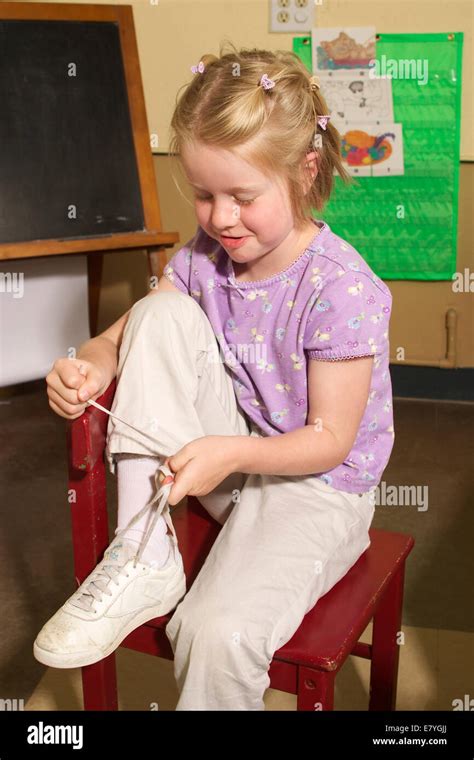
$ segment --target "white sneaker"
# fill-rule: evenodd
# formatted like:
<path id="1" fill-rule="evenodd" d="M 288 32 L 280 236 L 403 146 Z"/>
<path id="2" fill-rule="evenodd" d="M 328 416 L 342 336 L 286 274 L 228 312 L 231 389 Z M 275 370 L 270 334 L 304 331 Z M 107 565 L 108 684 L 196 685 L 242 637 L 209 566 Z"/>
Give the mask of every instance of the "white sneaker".
<path id="1" fill-rule="evenodd" d="M 169 513 L 167 499 L 172 481 L 168 480 L 172 473 L 165 465 L 160 465 L 155 478 L 157 492 L 152 501 L 139 512 L 124 530 L 120 532 L 107 549 L 102 560 L 76 591 L 47 622 L 40 631 L 34 643 L 33 651 L 36 659 L 48 666 L 60 668 L 80 667 L 98 662 L 113 652 L 131 631 L 150 620 L 164 615 L 174 609 L 186 593 L 186 580 L 182 558 L 178 548 L 177 539 Z M 170 555 L 164 566 L 158 568 L 154 562 L 146 563 L 139 560 L 146 539 L 137 553 L 136 546 L 119 537 L 150 506 L 158 500 L 159 504 L 153 522 L 162 513 L 173 534 L 167 534 L 170 544 Z M 165 483 L 159 481 L 160 470 L 167 476 Z M 151 534 L 151 528 L 146 538 Z"/>

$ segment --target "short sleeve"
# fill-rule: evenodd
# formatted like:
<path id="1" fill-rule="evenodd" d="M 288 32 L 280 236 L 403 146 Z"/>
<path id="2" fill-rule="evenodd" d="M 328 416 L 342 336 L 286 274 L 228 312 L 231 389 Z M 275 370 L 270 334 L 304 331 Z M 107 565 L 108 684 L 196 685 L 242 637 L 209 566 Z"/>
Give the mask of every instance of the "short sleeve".
<path id="1" fill-rule="evenodd" d="M 388 328 L 392 303 L 392 297 L 389 289 L 382 281 L 378 281 L 369 274 L 356 270 L 348 270 L 326 285 L 313 305 L 305 327 L 304 338 L 304 348 L 308 358 L 327 361 L 339 360 L 379 354 L 386 350 L 388 338 Z"/>
<path id="2" fill-rule="evenodd" d="M 198 233 L 197 231 L 194 236 L 181 248 L 174 254 L 163 270 L 163 275 L 176 287 L 184 293 L 189 295 L 191 291 L 190 277 L 191 273 L 192 252 Z"/>

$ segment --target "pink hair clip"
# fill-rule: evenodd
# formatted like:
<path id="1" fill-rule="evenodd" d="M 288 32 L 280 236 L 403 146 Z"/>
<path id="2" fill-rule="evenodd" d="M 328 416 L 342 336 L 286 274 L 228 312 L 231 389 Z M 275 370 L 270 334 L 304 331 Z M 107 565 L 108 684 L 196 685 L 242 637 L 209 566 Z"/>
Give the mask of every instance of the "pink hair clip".
<path id="1" fill-rule="evenodd" d="M 194 73 L 203 73 L 205 69 L 205 67 L 202 61 L 200 61 L 198 65 L 191 66 L 191 71 Z"/>
<path id="2" fill-rule="evenodd" d="M 317 117 L 317 124 L 324 130 L 326 130 L 327 123 L 328 123 L 330 119 L 330 115 L 321 115 Z"/>
<path id="3" fill-rule="evenodd" d="M 261 78 L 259 84 L 266 90 L 273 88 L 275 86 L 275 82 L 269 78 L 267 74 L 264 74 Z"/>

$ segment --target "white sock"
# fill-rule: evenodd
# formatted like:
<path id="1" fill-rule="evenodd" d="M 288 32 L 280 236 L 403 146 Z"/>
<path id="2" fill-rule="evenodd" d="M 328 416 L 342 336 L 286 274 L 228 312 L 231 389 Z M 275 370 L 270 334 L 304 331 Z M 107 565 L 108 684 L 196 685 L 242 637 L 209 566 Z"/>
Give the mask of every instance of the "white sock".
<path id="1" fill-rule="evenodd" d="M 154 479 L 158 466 L 163 460 L 158 457 L 149 456 L 138 454 L 124 453 L 115 455 L 117 463 L 118 493 L 118 512 L 116 533 L 125 529 L 134 516 L 151 500 L 156 491 Z M 167 535 L 168 527 L 163 516 L 160 515 L 141 555 L 141 560 L 145 562 L 156 562 L 158 567 L 164 566 L 169 556 L 171 545 Z M 153 517 L 153 509 L 151 508 L 123 534 L 123 538 L 139 546 L 150 521 Z"/>

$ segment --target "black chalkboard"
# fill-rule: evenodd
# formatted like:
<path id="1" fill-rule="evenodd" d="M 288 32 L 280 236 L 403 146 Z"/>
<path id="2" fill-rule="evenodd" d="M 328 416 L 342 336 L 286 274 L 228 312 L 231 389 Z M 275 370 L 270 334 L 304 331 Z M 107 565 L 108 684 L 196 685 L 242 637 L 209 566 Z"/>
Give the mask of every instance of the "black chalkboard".
<path id="1" fill-rule="evenodd" d="M 112 22 L 30 20 L 0 20 L 0 244 L 36 240 L 85 238 L 144 230 L 144 216 L 120 43 L 118 23 Z"/>

